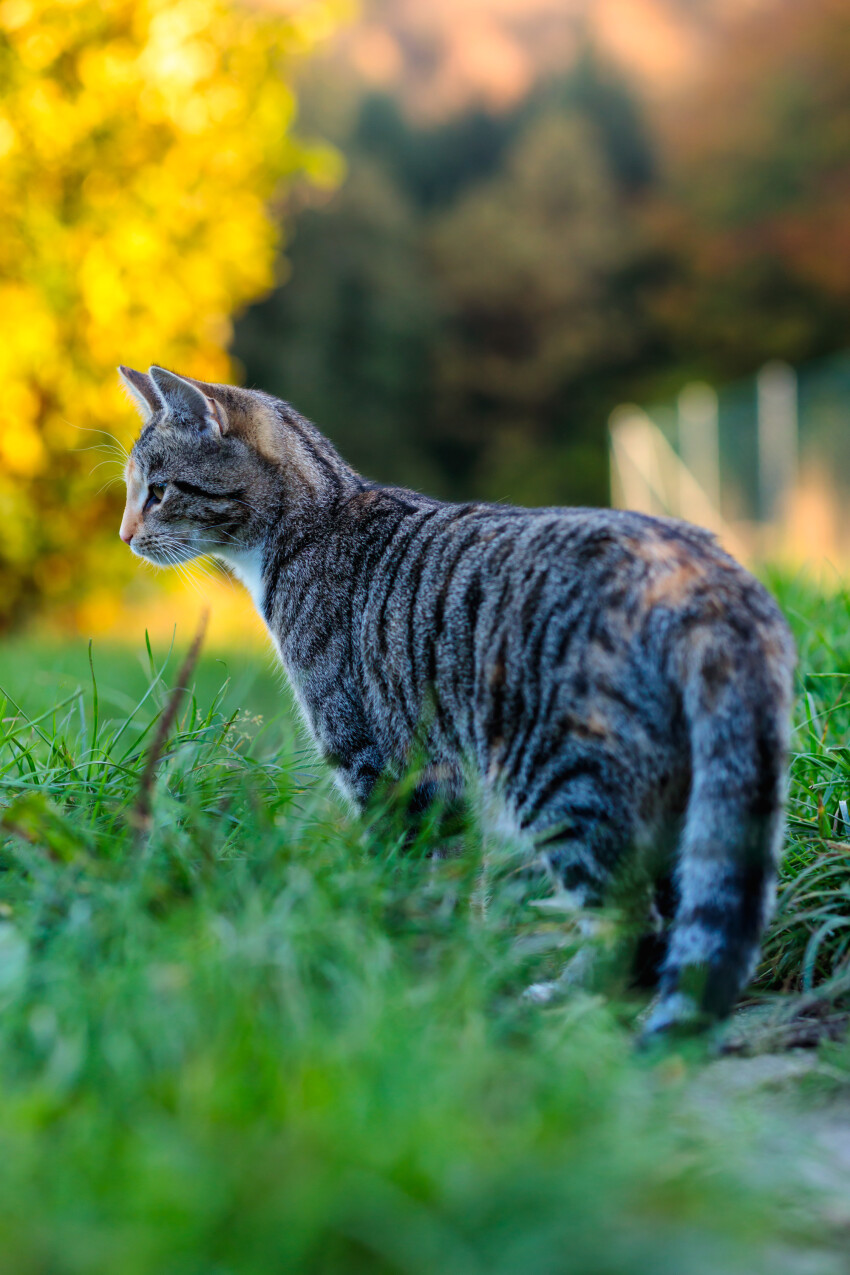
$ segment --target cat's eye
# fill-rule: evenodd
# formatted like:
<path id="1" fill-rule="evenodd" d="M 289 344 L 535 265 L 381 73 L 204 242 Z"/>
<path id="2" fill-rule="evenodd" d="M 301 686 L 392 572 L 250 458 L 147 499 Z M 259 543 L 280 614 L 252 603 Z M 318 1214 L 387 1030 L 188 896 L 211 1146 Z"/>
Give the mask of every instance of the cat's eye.
<path id="1" fill-rule="evenodd" d="M 151 484 L 148 489 L 148 496 L 144 506 L 143 513 L 162 502 L 166 489 L 164 484 Z"/>

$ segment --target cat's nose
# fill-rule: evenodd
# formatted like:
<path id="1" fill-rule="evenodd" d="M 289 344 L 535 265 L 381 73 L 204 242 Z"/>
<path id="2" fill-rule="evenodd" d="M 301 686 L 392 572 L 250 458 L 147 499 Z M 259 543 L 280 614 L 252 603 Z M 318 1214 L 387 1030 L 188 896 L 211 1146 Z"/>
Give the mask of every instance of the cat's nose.
<path id="1" fill-rule="evenodd" d="M 125 544 L 129 545 L 138 529 L 138 517 L 134 515 L 133 510 L 125 509 L 120 526 L 119 535 L 122 540 Z"/>

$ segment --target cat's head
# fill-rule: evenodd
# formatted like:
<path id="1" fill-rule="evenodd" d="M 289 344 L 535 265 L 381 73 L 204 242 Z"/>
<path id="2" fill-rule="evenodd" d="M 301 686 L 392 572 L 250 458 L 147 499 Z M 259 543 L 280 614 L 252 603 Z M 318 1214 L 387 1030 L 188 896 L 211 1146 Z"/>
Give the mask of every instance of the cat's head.
<path id="1" fill-rule="evenodd" d="M 270 519 L 308 499 L 317 499 L 348 470 L 321 435 L 284 403 L 260 392 L 191 380 L 153 365 L 147 374 L 123 367 L 118 370 L 142 417 L 144 426 L 134 445 L 125 472 L 127 500 L 119 534 L 135 554 L 161 565 L 172 565 L 209 553 L 232 560 L 262 542 Z"/>

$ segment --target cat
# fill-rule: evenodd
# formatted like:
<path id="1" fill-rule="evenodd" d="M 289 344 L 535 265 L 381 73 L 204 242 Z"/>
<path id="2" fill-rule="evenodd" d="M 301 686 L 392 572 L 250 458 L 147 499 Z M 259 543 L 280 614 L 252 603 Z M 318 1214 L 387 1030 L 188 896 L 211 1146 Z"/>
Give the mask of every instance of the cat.
<path id="1" fill-rule="evenodd" d="M 457 798 L 470 774 L 559 883 L 581 906 L 601 905 L 629 863 L 662 854 L 673 904 L 646 1035 L 701 1028 L 728 1016 L 757 964 L 760 938 L 771 909 L 782 837 L 794 647 L 786 621 L 765 588 L 720 549 L 710 533 L 683 522 L 619 510 L 566 508 L 525 509 L 479 503 L 452 504 L 366 480 L 347 464 L 323 435 L 289 405 L 262 392 L 194 381 L 153 365 L 147 374 L 122 367 L 119 371 L 145 422 L 126 466 L 127 503 L 119 534 L 136 555 L 164 565 L 212 553 L 242 579 L 267 624 L 313 737 L 345 793 L 363 809 L 381 778 L 401 778 L 414 754 L 426 757 L 409 808 L 413 816 L 439 798 Z"/>

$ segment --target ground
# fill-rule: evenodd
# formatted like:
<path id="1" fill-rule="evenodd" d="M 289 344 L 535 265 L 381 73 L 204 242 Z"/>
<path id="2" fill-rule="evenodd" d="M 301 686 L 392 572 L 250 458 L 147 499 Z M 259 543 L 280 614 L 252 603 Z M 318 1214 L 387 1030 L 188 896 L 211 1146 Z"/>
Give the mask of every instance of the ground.
<path id="1" fill-rule="evenodd" d="M 363 824 L 346 814 L 300 738 L 270 659 L 206 653 L 190 677 L 194 690 L 168 722 L 180 659 L 137 642 L 122 650 L 93 647 L 93 674 L 85 644 L 8 643 L 1 649 L 0 844 L 0 1263 L 16 1275 L 238 1275 L 271 1272 L 567 1272 L 607 1275 L 847 1271 L 850 1267 L 850 1051 L 845 1038 L 850 908 L 846 797 L 850 611 L 845 592 L 774 579 L 802 651 L 784 888 L 758 979 L 723 1038 L 643 1055 L 632 1044 L 641 1005 L 612 958 L 607 985 L 543 1008 L 524 1001 L 521 989 L 555 970 L 577 941 L 569 918 L 528 904 L 527 884 L 508 862 L 485 863 L 480 829 L 467 828 L 461 855 L 435 859 L 429 828 L 411 849 L 388 812 Z"/>

